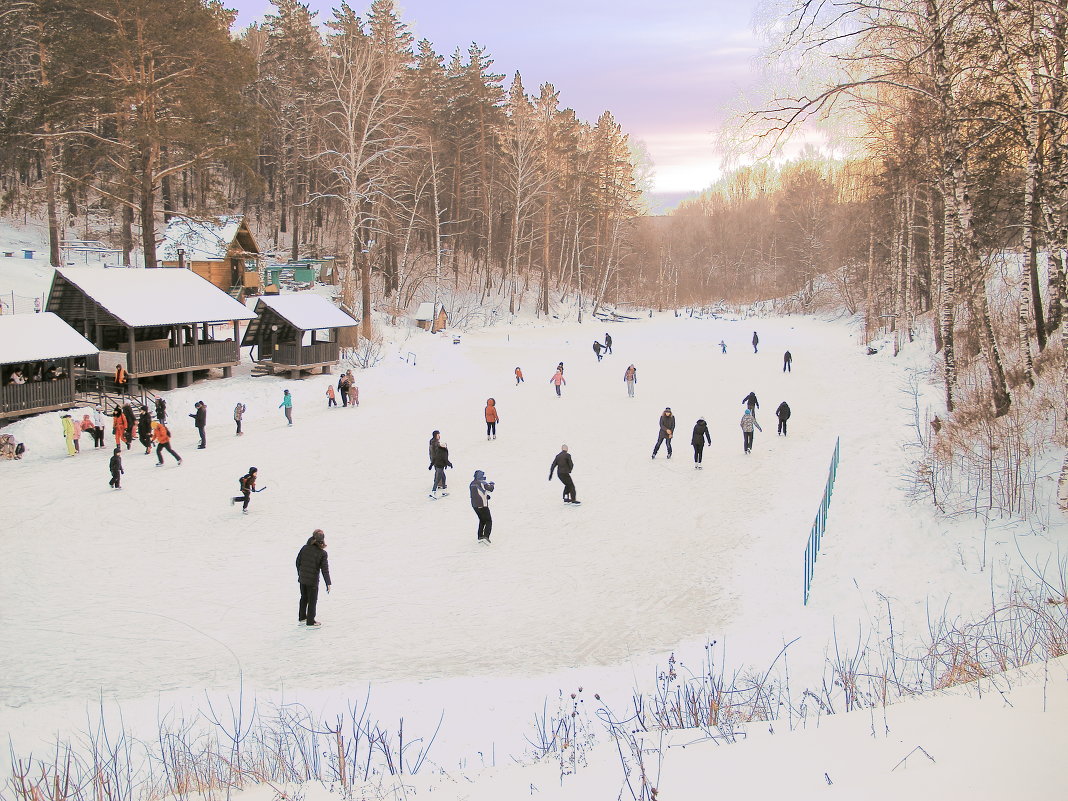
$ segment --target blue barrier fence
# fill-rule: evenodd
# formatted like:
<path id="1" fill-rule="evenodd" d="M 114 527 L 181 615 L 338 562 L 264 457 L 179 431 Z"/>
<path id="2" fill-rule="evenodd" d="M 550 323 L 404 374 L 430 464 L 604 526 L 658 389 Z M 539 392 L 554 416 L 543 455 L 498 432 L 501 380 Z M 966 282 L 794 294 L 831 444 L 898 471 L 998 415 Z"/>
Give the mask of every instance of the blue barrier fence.
<path id="1" fill-rule="evenodd" d="M 811 529 L 804 555 L 804 576 L 803 589 L 804 605 L 808 603 L 815 565 L 819 552 L 821 540 L 825 529 L 838 466 L 840 457 L 840 438 L 837 438 L 830 466 L 829 473 L 820 507 Z"/>

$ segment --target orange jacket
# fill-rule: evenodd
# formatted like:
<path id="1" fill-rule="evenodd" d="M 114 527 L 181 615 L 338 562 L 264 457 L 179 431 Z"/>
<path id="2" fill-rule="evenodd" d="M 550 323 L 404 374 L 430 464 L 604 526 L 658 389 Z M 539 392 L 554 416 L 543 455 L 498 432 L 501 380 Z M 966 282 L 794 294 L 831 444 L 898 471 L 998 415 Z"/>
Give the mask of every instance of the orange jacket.
<path id="1" fill-rule="evenodd" d="M 499 416 L 495 404 L 495 400 L 491 398 L 487 401 L 487 405 L 485 409 L 485 416 L 486 422 L 491 423 L 499 422 Z"/>
<path id="2" fill-rule="evenodd" d="M 112 417 L 113 423 L 113 432 L 120 434 L 124 434 L 128 426 L 127 421 L 124 414 L 120 414 L 120 415 Z"/>
<path id="3" fill-rule="evenodd" d="M 123 385 L 127 383 L 128 377 L 127 371 L 120 365 L 117 365 L 115 373 L 115 383 L 119 385 Z"/>
<path id="4" fill-rule="evenodd" d="M 523 378 L 523 374 L 521 369 L 517 367 L 515 371 L 515 374 L 517 378 Z"/>
<path id="5" fill-rule="evenodd" d="M 153 425 L 153 430 L 152 439 L 160 444 L 164 444 L 170 442 L 170 437 L 169 432 L 165 425 L 156 421 Z"/>

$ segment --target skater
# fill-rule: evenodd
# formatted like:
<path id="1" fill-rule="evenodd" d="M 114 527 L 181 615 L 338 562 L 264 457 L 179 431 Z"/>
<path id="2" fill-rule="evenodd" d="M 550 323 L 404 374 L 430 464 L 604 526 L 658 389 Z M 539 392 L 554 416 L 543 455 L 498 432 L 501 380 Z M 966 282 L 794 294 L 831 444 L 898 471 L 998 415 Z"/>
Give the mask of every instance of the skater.
<path id="1" fill-rule="evenodd" d="M 753 334 L 752 342 L 754 350 L 754 354 L 758 352 L 759 337 L 758 338 L 757 332 L 754 331 Z"/>
<path id="2" fill-rule="evenodd" d="M 109 467 L 111 478 L 109 482 L 109 486 L 115 489 L 121 489 L 121 476 L 124 472 L 121 457 L 121 448 L 117 447 L 113 450 L 113 455 L 109 461 Z"/>
<path id="3" fill-rule="evenodd" d="M 81 419 L 75 422 L 79 432 L 88 432 L 93 439 L 95 448 L 96 440 L 95 426 L 88 413 L 85 413 Z"/>
<path id="4" fill-rule="evenodd" d="M 105 447 L 105 418 L 101 407 L 98 403 L 92 411 L 92 416 L 93 426 L 92 433 L 94 440 L 94 447 Z"/>
<path id="5" fill-rule="evenodd" d="M 549 479 L 551 483 L 554 469 L 559 479 L 564 485 L 563 494 L 563 502 L 568 503 L 580 504 L 577 499 L 575 486 L 571 476 L 573 469 L 573 460 L 568 451 L 568 446 L 564 444 L 552 463 L 550 468 Z"/>
<path id="6" fill-rule="evenodd" d="M 778 420 L 778 427 L 777 431 L 779 435 L 786 436 L 787 434 L 787 422 L 791 415 L 791 410 L 787 402 L 783 401 L 777 408 L 775 413 Z"/>
<path id="7" fill-rule="evenodd" d="M 702 469 L 703 451 L 706 443 L 711 444 L 710 435 L 706 421 L 701 417 L 695 424 L 692 434 L 691 442 L 694 452 L 694 457 L 695 469 Z"/>
<path id="8" fill-rule="evenodd" d="M 120 364 L 116 364 L 114 376 L 114 381 L 121 397 L 125 395 L 126 388 L 128 381 L 128 374 L 125 368 Z"/>
<path id="9" fill-rule="evenodd" d="M 558 367 L 557 371 L 550 380 L 550 383 L 554 383 L 557 397 L 561 397 L 561 385 L 566 385 L 566 381 L 564 378 L 562 367 Z"/>
<path id="10" fill-rule="evenodd" d="M 481 470 L 476 470 L 469 486 L 472 506 L 478 518 L 477 542 L 489 544 L 492 527 L 492 519 L 489 507 L 490 494 L 495 488 L 494 482 L 486 480 L 485 473 Z"/>
<path id="11" fill-rule="evenodd" d="M 433 463 L 436 451 L 440 446 L 440 430 L 433 430 L 429 445 L 429 457 L 432 465 Z"/>
<path id="12" fill-rule="evenodd" d="M 233 415 L 236 427 L 235 436 L 243 436 L 242 426 L 243 416 L 247 409 L 246 405 L 240 402 L 235 405 Z"/>
<path id="13" fill-rule="evenodd" d="M 137 424 L 138 438 L 139 442 L 145 449 L 144 453 L 147 455 L 151 453 L 152 420 L 147 408 L 142 406 Z"/>
<path id="14" fill-rule="evenodd" d="M 442 497 L 449 495 L 446 483 L 445 469 L 454 467 L 449 459 L 448 447 L 445 443 L 432 440 L 431 463 L 429 469 L 434 469 L 434 476 L 432 490 L 429 496 L 434 499 L 439 498 L 437 493 L 440 488 Z"/>
<path id="15" fill-rule="evenodd" d="M 743 400 L 742 403 L 746 404 L 749 413 L 753 414 L 755 420 L 755 410 L 759 408 L 759 403 L 754 392 L 751 391 Z"/>
<path id="16" fill-rule="evenodd" d="M 126 418 L 121 408 L 116 404 L 112 414 L 112 426 L 116 446 L 121 446 L 125 439 L 127 424 Z"/>
<path id="17" fill-rule="evenodd" d="M 127 449 L 129 450 L 133 440 L 137 424 L 137 421 L 131 403 L 127 401 L 122 408 L 127 424 L 124 437 Z"/>
<path id="18" fill-rule="evenodd" d="M 285 416 L 286 417 L 288 426 L 293 426 L 292 407 L 292 397 L 289 390 L 287 388 L 284 392 L 282 400 L 278 408 L 283 408 Z"/>
<path id="19" fill-rule="evenodd" d="M 516 385 L 518 386 L 519 384 L 524 382 L 523 374 L 521 369 L 518 365 L 515 369 Z"/>
<path id="20" fill-rule="evenodd" d="M 61 418 L 61 422 L 63 434 L 69 457 L 78 453 L 77 442 L 75 435 L 75 424 L 70 414 L 64 414 Z"/>
<path id="21" fill-rule="evenodd" d="M 725 341 L 721 340 L 722 341 L 718 344 L 721 348 L 721 353 L 726 355 L 727 351 L 727 347 Z"/>
<path id="22" fill-rule="evenodd" d="M 157 456 L 157 466 L 163 466 L 163 461 L 162 452 L 165 450 L 173 456 L 179 466 L 182 464 L 182 459 L 173 449 L 170 444 L 171 436 L 169 430 L 166 425 L 162 422 L 157 421 L 154 427 L 153 434 L 153 439 L 157 444 L 156 454 Z"/>
<path id="23" fill-rule="evenodd" d="M 492 434 L 492 439 L 496 439 L 496 426 L 500 418 L 493 398 L 488 398 L 484 413 L 486 422 L 487 440 L 490 440 Z"/>
<path id="24" fill-rule="evenodd" d="M 762 429 L 755 417 L 749 409 L 744 412 L 740 422 L 740 426 L 743 432 L 743 449 L 746 454 L 750 453 L 753 447 L 754 429 L 762 431 Z"/>
<path id="25" fill-rule="evenodd" d="M 196 412 L 188 416 L 194 419 L 194 424 L 199 433 L 200 439 L 200 443 L 198 449 L 206 449 L 206 404 L 202 401 L 197 401 L 195 405 Z"/>
<path id="26" fill-rule="evenodd" d="M 161 423 L 165 423 L 167 414 L 166 409 L 166 401 L 162 398 L 155 398 L 155 412 L 156 420 Z"/>
<path id="27" fill-rule="evenodd" d="M 600 342 L 595 340 L 592 347 L 599 363 L 602 359 L 602 346 Z"/>
<path id="28" fill-rule="evenodd" d="M 612 338 L 610 334 L 606 332 L 604 339 L 604 343 L 606 354 L 612 354 Z"/>
<path id="29" fill-rule="evenodd" d="M 788 349 L 784 354 L 783 372 L 792 372 L 792 355 Z"/>
<path id="30" fill-rule="evenodd" d="M 295 561 L 300 589 L 300 599 L 298 609 L 298 624 L 304 624 L 308 627 L 318 627 L 322 625 L 315 620 L 320 573 L 324 579 L 327 593 L 331 592 L 331 584 L 324 532 L 317 528 L 298 553 Z"/>
<path id="31" fill-rule="evenodd" d="M 634 387 L 637 381 L 636 374 L 636 368 L 632 363 L 625 372 L 623 379 L 627 387 L 628 397 L 633 398 L 634 396 Z"/>
<path id="32" fill-rule="evenodd" d="M 231 498 L 231 503 L 232 507 L 237 501 L 243 501 L 242 514 L 248 514 L 248 507 L 250 500 L 251 493 L 264 491 L 266 487 L 259 489 L 255 487 L 258 472 L 256 467 L 250 467 L 247 473 L 239 478 L 239 489 L 240 495 Z"/>
<path id="33" fill-rule="evenodd" d="M 337 387 L 338 392 L 341 396 L 343 408 L 348 406 L 348 401 L 350 381 L 350 376 L 345 374 L 341 376 L 340 375 Z"/>
<path id="34" fill-rule="evenodd" d="M 659 421 L 659 434 L 658 439 L 652 453 L 652 458 L 655 459 L 661 445 L 666 443 L 667 457 L 669 460 L 672 455 L 672 439 L 676 421 L 671 411 L 670 407 L 666 407 Z"/>
<path id="35" fill-rule="evenodd" d="M 337 407 L 336 394 L 332 384 L 327 386 L 325 395 L 328 399 L 328 408 L 333 407 Z"/>

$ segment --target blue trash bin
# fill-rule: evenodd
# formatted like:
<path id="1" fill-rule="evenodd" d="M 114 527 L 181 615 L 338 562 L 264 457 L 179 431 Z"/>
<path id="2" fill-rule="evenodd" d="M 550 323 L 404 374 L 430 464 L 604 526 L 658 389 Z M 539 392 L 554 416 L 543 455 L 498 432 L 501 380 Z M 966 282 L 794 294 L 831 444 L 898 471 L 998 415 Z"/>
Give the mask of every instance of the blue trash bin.
<path id="1" fill-rule="evenodd" d="M 33 259 L 35 251 L 31 250 L 25 250 L 23 251 L 24 255 L 24 259 Z"/>

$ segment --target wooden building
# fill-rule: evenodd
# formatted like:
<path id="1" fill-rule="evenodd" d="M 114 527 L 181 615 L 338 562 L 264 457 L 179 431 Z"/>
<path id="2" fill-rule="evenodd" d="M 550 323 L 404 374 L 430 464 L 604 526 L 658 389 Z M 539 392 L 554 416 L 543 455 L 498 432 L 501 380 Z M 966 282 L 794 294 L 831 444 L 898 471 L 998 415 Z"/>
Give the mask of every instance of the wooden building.
<path id="1" fill-rule="evenodd" d="M 0 419 L 72 407 L 76 401 L 74 360 L 97 354 L 97 348 L 58 316 L 52 313 L 0 315 Z"/>
<path id="2" fill-rule="evenodd" d="M 119 363 L 128 371 L 131 390 L 142 377 L 166 376 L 168 389 L 189 384 L 195 372 L 221 367 L 226 378 L 240 361 L 238 342 L 239 321 L 252 319 L 256 316 L 238 301 L 189 270 L 144 269 L 107 269 L 87 267 L 57 268 L 48 296 L 47 311 L 55 313 L 99 348 L 99 353 L 86 359 L 86 371 L 110 375 Z"/>
<path id="3" fill-rule="evenodd" d="M 436 304 L 429 302 L 424 302 L 419 305 L 415 317 L 416 323 L 419 328 L 436 333 L 446 328 L 448 319 L 444 307 L 440 304 Z"/>
<path id="4" fill-rule="evenodd" d="M 246 295 L 261 295 L 260 251 L 242 214 L 201 220 L 190 218 L 172 218 L 166 229 L 160 248 L 161 265 L 166 268 L 187 268 L 237 299 L 242 301 Z"/>
<path id="5" fill-rule="evenodd" d="M 254 361 L 267 367 L 269 372 L 288 372 L 295 380 L 304 371 L 320 370 L 326 375 L 340 359 L 338 336 L 339 329 L 359 326 L 359 322 L 320 295 L 310 292 L 260 297 L 255 306 L 256 318 L 247 326 L 241 343 L 243 347 L 256 347 Z"/>

